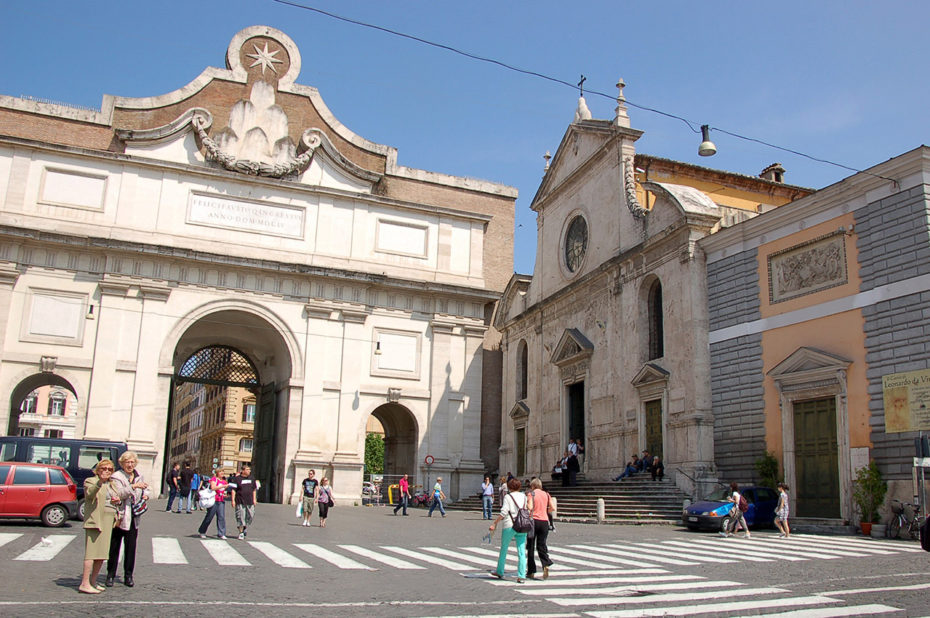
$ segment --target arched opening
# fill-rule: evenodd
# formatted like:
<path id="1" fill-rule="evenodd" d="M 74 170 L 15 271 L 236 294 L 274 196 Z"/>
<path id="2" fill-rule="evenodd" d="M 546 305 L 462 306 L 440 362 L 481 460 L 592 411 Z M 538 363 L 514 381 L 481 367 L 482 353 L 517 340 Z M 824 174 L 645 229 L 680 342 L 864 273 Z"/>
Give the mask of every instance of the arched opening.
<path id="1" fill-rule="evenodd" d="M 176 463 L 188 462 L 204 476 L 218 469 L 228 476 L 239 471 L 244 464 L 250 464 L 255 477 L 262 485 L 257 497 L 262 502 L 280 502 L 283 498 L 287 462 L 285 452 L 289 398 L 288 382 L 291 376 L 291 357 L 283 338 L 274 327 L 260 316 L 241 310 L 222 310 L 200 318 L 187 328 L 176 345 L 173 358 L 177 371 L 173 377 L 168 422 L 166 427 L 164 468 L 166 472 Z"/>
<path id="2" fill-rule="evenodd" d="M 409 475 L 411 490 L 417 483 L 416 475 L 417 469 L 418 430 L 416 421 L 412 413 L 405 406 L 395 403 L 387 403 L 376 408 L 371 414 L 383 429 L 384 448 L 381 493 L 386 496 L 387 487 L 392 484 L 396 484 L 405 473 Z"/>
<path id="3" fill-rule="evenodd" d="M 77 426 L 79 413 L 77 396 L 74 388 L 64 377 L 48 372 L 42 372 L 28 377 L 20 382 L 12 392 L 10 398 L 10 411 L 7 435 L 16 436 L 20 435 L 56 438 L 75 438 L 78 432 Z"/>
<path id="4" fill-rule="evenodd" d="M 520 340 L 518 347 L 518 364 L 517 368 L 518 384 L 517 392 L 518 396 L 518 400 L 525 400 L 528 395 L 528 346 L 525 340 Z"/>
<path id="5" fill-rule="evenodd" d="M 647 360 L 652 360 L 660 358 L 664 356 L 664 329 L 663 310 L 662 289 L 661 284 L 657 278 L 652 283 L 649 289 L 647 300 L 648 342 L 648 356 Z"/>

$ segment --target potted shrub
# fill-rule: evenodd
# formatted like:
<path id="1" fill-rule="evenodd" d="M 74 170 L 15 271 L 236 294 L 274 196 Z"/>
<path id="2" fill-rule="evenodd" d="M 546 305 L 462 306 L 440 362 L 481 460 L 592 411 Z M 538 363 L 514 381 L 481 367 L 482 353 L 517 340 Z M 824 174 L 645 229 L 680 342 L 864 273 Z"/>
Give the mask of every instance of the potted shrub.
<path id="1" fill-rule="evenodd" d="M 863 534 L 870 535 L 872 523 L 878 522 L 878 511 L 884 501 L 887 490 L 887 483 L 883 479 L 879 468 L 874 460 L 858 470 L 853 486 L 852 498 L 860 510 L 860 524 Z"/>

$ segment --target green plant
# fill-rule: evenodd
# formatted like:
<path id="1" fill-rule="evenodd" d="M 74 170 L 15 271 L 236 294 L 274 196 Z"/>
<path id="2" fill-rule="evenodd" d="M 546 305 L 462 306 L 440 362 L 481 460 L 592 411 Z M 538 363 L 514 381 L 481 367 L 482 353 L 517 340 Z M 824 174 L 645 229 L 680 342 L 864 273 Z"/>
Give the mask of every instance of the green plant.
<path id="1" fill-rule="evenodd" d="M 878 510 L 883 503 L 887 492 L 887 482 L 883 479 L 879 466 L 873 461 L 858 470 L 855 481 L 853 481 L 853 499 L 859 509 L 862 522 L 878 523 Z"/>
<path id="2" fill-rule="evenodd" d="M 384 441 L 382 435 L 375 433 L 367 433 L 365 443 L 365 463 L 366 471 L 370 474 L 379 474 L 383 473 L 384 457 Z"/>
<path id="3" fill-rule="evenodd" d="M 755 461 L 755 468 L 760 478 L 760 485 L 774 489 L 779 479 L 779 463 L 774 453 L 766 452 L 760 458 Z"/>

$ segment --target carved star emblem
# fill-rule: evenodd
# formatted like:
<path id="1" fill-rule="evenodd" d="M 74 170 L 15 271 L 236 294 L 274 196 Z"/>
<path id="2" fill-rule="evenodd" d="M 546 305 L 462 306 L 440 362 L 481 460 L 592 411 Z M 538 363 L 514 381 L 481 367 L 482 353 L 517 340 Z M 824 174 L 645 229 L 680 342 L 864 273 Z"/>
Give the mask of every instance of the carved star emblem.
<path id="1" fill-rule="evenodd" d="M 277 72 L 274 63 L 283 63 L 283 61 L 274 57 L 281 50 L 277 50 L 269 52 L 267 41 L 262 51 L 254 43 L 253 46 L 256 54 L 246 54 L 246 56 L 255 60 L 249 67 L 252 68 L 260 65 L 264 76 L 266 67 L 276 74 Z"/>

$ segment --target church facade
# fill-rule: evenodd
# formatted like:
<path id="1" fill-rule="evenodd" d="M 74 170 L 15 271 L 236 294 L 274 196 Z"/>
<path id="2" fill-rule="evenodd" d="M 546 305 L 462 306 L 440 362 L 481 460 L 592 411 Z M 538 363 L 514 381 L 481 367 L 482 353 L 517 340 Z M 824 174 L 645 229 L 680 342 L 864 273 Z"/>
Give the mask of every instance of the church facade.
<path id="1" fill-rule="evenodd" d="M 770 178 L 749 177 L 637 154 L 634 145 L 642 133 L 630 127 L 621 85 L 615 119 L 592 120 L 583 99 L 548 168 L 531 206 L 537 213 L 537 253 L 533 276 L 517 275 L 510 282 L 495 315 L 494 326 L 503 333 L 503 390 L 501 467 L 516 474 L 547 476 L 570 440 L 581 439 L 585 445 L 584 472 L 588 479 L 603 480 L 616 476 L 631 456 L 645 450 L 664 459 L 666 473 L 688 493 L 711 486 L 716 478 L 713 412 L 707 332 L 708 316 L 705 257 L 697 242 L 724 227 L 743 221 L 810 192 Z"/>
<path id="2" fill-rule="evenodd" d="M 256 25 L 235 34 L 227 50 L 225 69 L 208 68 L 192 82 L 169 94 L 137 99 L 106 96 L 100 111 L 0 96 L 0 384 L 11 400 L 0 411 L 0 426 L 15 432 L 25 397 L 44 384 L 73 393 L 75 437 L 125 441 L 139 454 L 141 470 L 158 486 L 167 463 L 169 411 L 178 383 L 219 378 L 205 373 L 211 353 L 240 355 L 242 374 L 226 381 L 248 388 L 255 401 L 253 465 L 270 501 L 291 501 L 310 467 L 331 478 L 336 496 L 358 497 L 361 486 L 366 424 L 373 414 L 385 429 L 387 474 L 444 475 L 450 496 L 477 485 L 490 462 L 482 460 L 481 427 L 499 416 L 499 384 L 487 367 L 496 365 L 495 334 L 489 327 L 489 314 L 512 274 L 515 190 L 507 186 L 399 166 L 395 149 L 365 140 L 338 121 L 314 88 L 297 84 L 302 59 L 294 41 L 276 29 Z"/>

